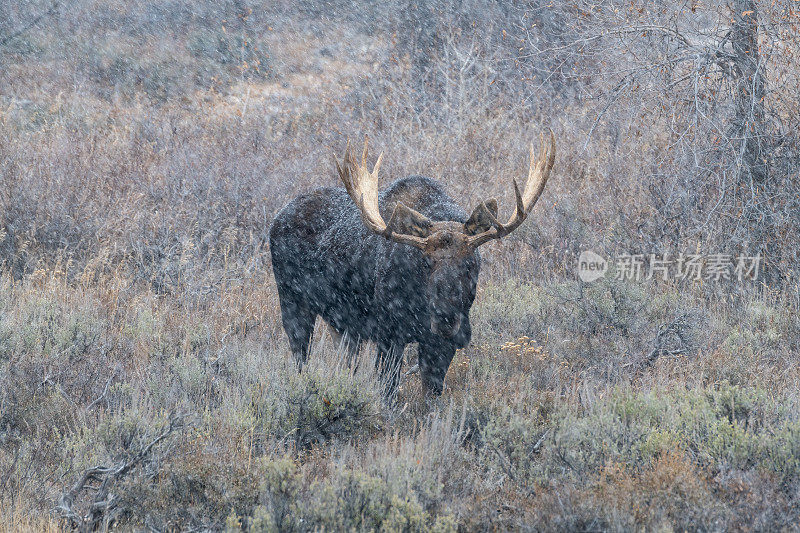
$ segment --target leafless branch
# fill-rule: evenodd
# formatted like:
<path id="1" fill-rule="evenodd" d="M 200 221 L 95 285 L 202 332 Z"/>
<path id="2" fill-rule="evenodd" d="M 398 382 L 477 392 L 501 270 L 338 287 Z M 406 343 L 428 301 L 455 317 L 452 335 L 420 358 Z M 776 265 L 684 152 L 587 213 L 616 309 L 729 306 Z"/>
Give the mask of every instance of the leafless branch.
<path id="1" fill-rule="evenodd" d="M 101 394 L 94 400 L 86 406 L 85 410 L 88 411 L 90 410 L 102 401 L 106 396 L 108 392 L 110 384 L 116 375 L 116 371 L 115 370 L 106 382 L 103 390 Z"/>
<path id="2" fill-rule="evenodd" d="M 113 519 L 113 514 L 118 504 L 118 499 L 111 491 L 116 483 L 126 476 L 129 472 L 149 456 L 154 447 L 166 439 L 177 429 L 183 426 L 183 417 L 172 415 L 167 426 L 134 456 L 109 467 L 105 466 L 95 466 L 85 471 L 77 482 L 60 497 L 58 505 L 55 510 L 75 528 L 81 531 L 93 531 L 102 520 L 109 524 Z M 89 490 L 97 491 L 88 506 L 86 512 L 82 513 L 74 508 L 76 499 L 84 492 Z M 88 484 L 93 481 L 101 482 L 97 488 Z"/>

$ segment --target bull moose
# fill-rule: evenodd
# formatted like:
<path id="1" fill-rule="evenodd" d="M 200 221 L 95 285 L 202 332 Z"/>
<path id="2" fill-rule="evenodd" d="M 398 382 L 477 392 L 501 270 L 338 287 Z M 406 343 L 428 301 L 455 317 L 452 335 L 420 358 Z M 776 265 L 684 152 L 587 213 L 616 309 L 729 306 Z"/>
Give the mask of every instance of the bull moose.
<path id="1" fill-rule="evenodd" d="M 456 350 L 467 345 L 471 337 L 469 312 L 475 297 L 480 265 L 479 247 L 490 240 L 503 238 L 517 228 L 525 219 L 543 191 L 554 163 L 556 142 L 551 131 L 549 148 L 541 137 L 540 161 L 535 159 L 532 144 L 529 173 L 522 191 L 514 179 L 515 209 L 507 224 L 499 223 L 496 199 L 480 202 L 469 217 L 436 180 L 418 175 L 400 178 L 379 194 L 378 175 L 382 153 L 370 173 L 367 167 L 367 142 L 359 165 L 348 146 L 342 164 L 335 163 L 344 188 L 320 188 L 295 198 L 278 213 L 270 229 L 270 245 L 283 322 L 295 360 L 301 368 L 307 357 L 316 316 L 321 316 L 340 338 L 349 339 L 351 355 L 367 340 L 377 343 L 377 361 L 388 395 L 393 395 L 398 385 L 404 347 L 415 342 L 419 345 L 419 368 L 425 392 L 436 395 L 442 392 L 444 378 Z"/>

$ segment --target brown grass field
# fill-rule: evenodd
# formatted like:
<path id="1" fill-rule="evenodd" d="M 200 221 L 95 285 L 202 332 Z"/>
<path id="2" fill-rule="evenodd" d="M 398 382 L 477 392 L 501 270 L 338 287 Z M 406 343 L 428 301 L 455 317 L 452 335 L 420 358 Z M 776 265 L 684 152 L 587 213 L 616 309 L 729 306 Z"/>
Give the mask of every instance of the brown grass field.
<path id="1" fill-rule="evenodd" d="M 596 57 L 581 56 L 586 72 L 545 78 L 526 63 L 500 60 L 502 42 L 512 51 L 534 46 L 522 26 L 550 28 L 579 11 L 532 2 L 508 12 L 493 2 L 430 2 L 441 18 L 436 47 L 425 60 L 406 39 L 424 24 L 402 20 L 400 0 L 384 18 L 376 3 L 312 2 L 81 1 L 63 5 L 0 48 L 0 532 L 117 529 L 125 531 L 631 531 L 795 531 L 800 529 L 800 320 L 798 316 L 798 143 L 787 132 L 771 153 L 772 185 L 732 186 L 721 157 L 695 173 L 695 156 L 709 157 L 719 140 L 678 138 L 676 116 L 652 106 L 651 95 L 658 91 L 666 102 L 683 102 L 652 79 L 605 110 L 600 94 L 616 96 Z M 338 184 L 331 157 L 368 135 L 375 155 L 383 150 L 382 184 L 413 172 L 439 178 L 465 207 L 495 195 L 505 217 L 515 203 L 510 179 L 525 177 L 528 143 L 552 127 L 559 145 L 554 173 L 529 222 L 508 238 L 482 247 L 483 267 L 472 319 L 473 342 L 455 355 L 441 398 L 426 399 L 414 374 L 403 383 L 396 405 L 386 405 L 369 363 L 350 371 L 320 323 L 308 369 L 298 375 L 283 331 L 267 241 L 272 216 L 294 196 L 318 186 Z M 589 248 L 610 258 L 625 253 L 762 253 L 766 260 L 760 278 L 728 281 L 673 279 L 579 281 L 577 255 Z M 797 42 L 787 40 L 769 60 L 770 102 L 788 132 L 796 132 L 798 95 L 775 85 L 798 75 Z M 50 4 L 20 1 L 0 9 L 0 37 L 22 27 Z M 487 12 L 454 30 L 445 17 L 487 4 Z M 762 18 L 779 8 L 759 3 Z M 406 352 L 406 369 L 414 364 L 415 348 Z M 707 13 L 727 13 L 725 6 L 712 4 Z"/>

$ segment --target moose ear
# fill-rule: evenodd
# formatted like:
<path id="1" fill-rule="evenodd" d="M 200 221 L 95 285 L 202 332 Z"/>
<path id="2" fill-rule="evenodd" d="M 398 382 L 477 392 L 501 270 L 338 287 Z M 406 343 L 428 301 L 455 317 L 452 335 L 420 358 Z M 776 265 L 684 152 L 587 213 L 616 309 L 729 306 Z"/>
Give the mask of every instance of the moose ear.
<path id="1" fill-rule="evenodd" d="M 492 198 L 484 202 L 481 202 L 473 211 L 469 219 L 464 225 L 464 232 L 468 235 L 476 235 L 486 231 L 493 227 L 498 213 L 498 206 L 496 198 Z"/>
<path id="2" fill-rule="evenodd" d="M 431 233 L 433 223 L 429 218 L 413 209 L 401 203 L 397 203 L 393 211 L 387 226 L 387 231 L 396 234 L 407 235 L 411 235 L 422 238 L 428 237 Z"/>

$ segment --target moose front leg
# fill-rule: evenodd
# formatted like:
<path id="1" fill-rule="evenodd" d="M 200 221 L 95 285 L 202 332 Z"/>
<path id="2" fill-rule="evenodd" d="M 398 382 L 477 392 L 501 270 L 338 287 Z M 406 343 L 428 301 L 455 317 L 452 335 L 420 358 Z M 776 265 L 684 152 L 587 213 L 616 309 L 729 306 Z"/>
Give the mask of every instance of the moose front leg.
<path id="1" fill-rule="evenodd" d="M 430 395 L 438 396 L 442 393 L 444 381 L 447 371 L 456 351 L 456 347 L 454 343 L 438 336 L 432 336 L 419 344 L 419 364 L 420 374 L 425 392 Z"/>

